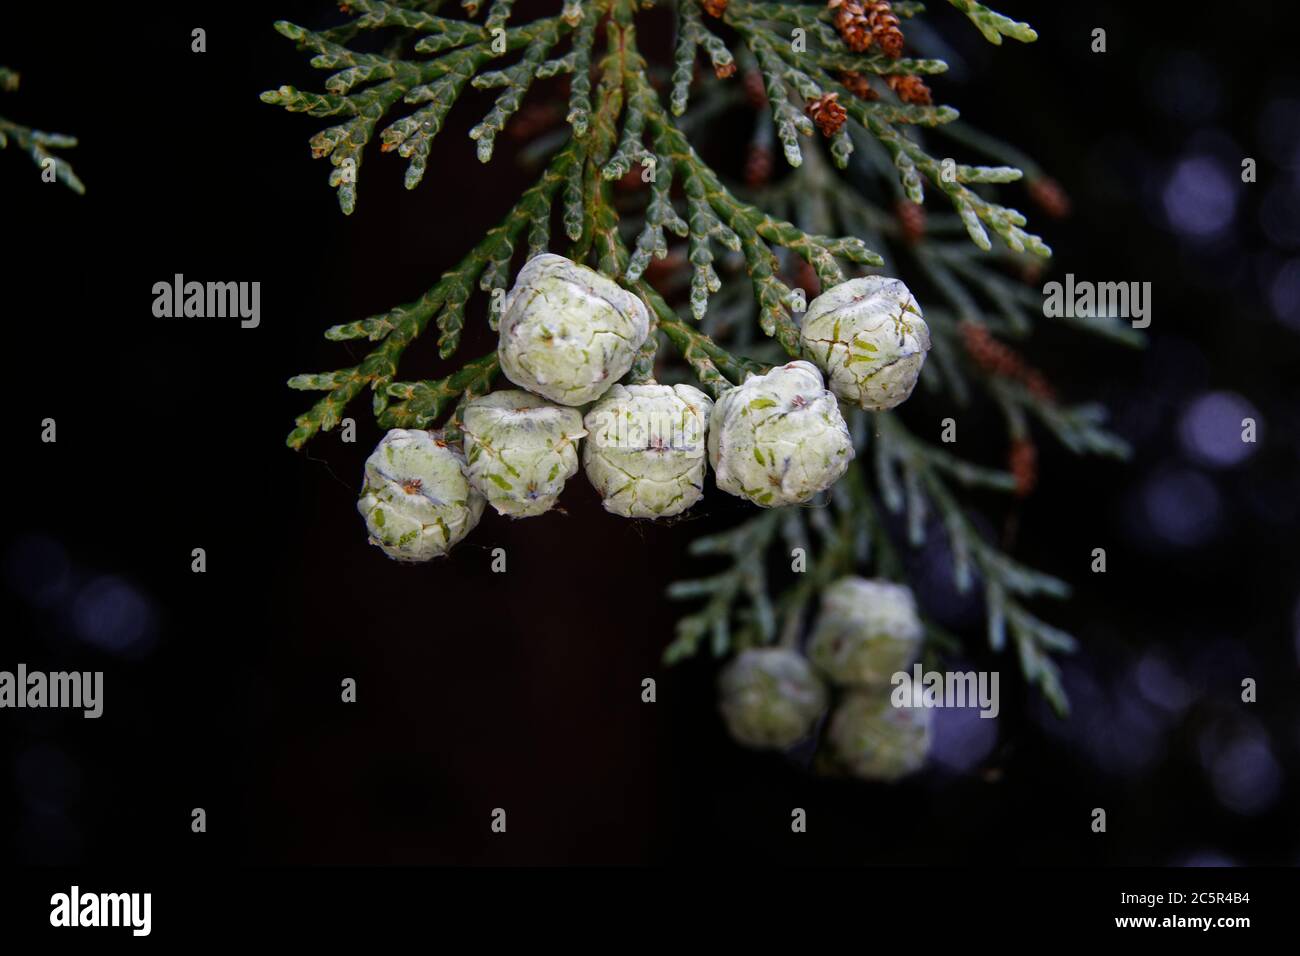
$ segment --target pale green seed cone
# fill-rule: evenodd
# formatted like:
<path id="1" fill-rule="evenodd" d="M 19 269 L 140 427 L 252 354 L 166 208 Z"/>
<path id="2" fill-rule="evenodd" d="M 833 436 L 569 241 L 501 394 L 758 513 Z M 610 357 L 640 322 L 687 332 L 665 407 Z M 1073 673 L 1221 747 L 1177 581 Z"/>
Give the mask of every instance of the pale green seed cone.
<path id="1" fill-rule="evenodd" d="M 901 280 L 874 275 L 845 281 L 813 299 L 800 325 L 801 352 L 826 374 L 828 387 L 838 396 L 865 409 L 881 410 L 896 407 L 911 395 L 931 345 L 930 332 L 916 300 Z"/>
<path id="2" fill-rule="evenodd" d="M 619 516 L 652 519 L 680 514 L 701 499 L 706 467 L 706 434 L 713 401 L 699 389 L 685 385 L 616 385 L 586 413 L 585 424 L 589 436 L 584 448 L 583 459 L 586 476 L 602 498 L 605 509 Z"/>
<path id="3" fill-rule="evenodd" d="M 923 631 L 914 596 L 909 588 L 889 581 L 847 577 L 832 583 L 823 594 L 820 612 L 808 645 L 809 657 L 821 672 L 835 683 L 856 686 L 888 686 L 894 673 L 907 670 L 920 655 Z"/>
<path id="4" fill-rule="evenodd" d="M 820 372 L 808 361 L 795 361 L 760 375 L 751 375 L 743 384 L 724 393 L 717 402 L 710 423 L 708 445 L 718 488 L 768 508 L 804 502 L 834 484 L 845 472 L 854 455 L 851 437 L 834 395 L 824 388 Z"/>
<path id="5" fill-rule="evenodd" d="M 598 272 L 548 252 L 526 262 L 504 302 L 500 323 L 498 353 L 503 373 L 513 383 L 562 405 L 577 406 L 596 400 L 630 369 L 638 350 L 649 332 L 649 316 L 641 300 Z"/>
<path id="6" fill-rule="evenodd" d="M 720 710 L 731 736 L 743 745 L 754 748 L 787 748 L 807 736 L 826 706 L 826 690 L 805 659 L 795 651 L 782 648 L 746 649 L 724 669 L 719 678 Z"/>
<path id="7" fill-rule="evenodd" d="M 502 390 L 476 399 L 466 405 L 462 419 L 469 482 L 498 513 L 518 517 L 538 516 L 554 506 L 567 480 L 578 470 L 578 443 L 586 435 L 579 410 L 554 404 L 522 390 Z"/>
<path id="8" fill-rule="evenodd" d="M 837 760 L 853 775 L 870 780 L 895 781 L 919 770 L 925 763 L 931 744 L 931 712 L 923 707 L 893 707 L 888 690 L 852 692 L 843 698 L 832 712 L 826 737 Z"/>
<path id="9" fill-rule="evenodd" d="M 468 484 L 463 456 L 458 449 L 437 439 L 429 431 L 390 429 L 366 461 L 363 487 L 357 506 L 365 520 L 371 541 L 393 559 L 420 563 L 445 554 L 477 525 L 486 500 Z"/>

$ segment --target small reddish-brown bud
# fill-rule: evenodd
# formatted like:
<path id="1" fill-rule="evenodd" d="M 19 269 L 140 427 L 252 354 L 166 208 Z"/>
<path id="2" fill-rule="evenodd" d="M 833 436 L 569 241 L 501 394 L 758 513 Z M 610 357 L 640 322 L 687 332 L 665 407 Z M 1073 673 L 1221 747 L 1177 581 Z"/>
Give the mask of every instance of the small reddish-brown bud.
<path id="1" fill-rule="evenodd" d="M 1055 391 L 1042 373 L 1036 369 L 1031 369 L 1024 375 L 1024 385 L 1031 394 L 1040 399 L 1051 402 L 1056 398 Z"/>
<path id="2" fill-rule="evenodd" d="M 768 99 L 763 76 L 758 70 L 751 70 L 746 72 L 743 78 L 744 89 L 749 105 L 756 110 L 766 109 L 768 105 Z"/>
<path id="3" fill-rule="evenodd" d="M 752 141 L 749 145 L 744 168 L 744 177 L 746 184 L 752 187 L 762 186 L 768 182 L 771 176 L 773 165 L 773 157 L 772 150 L 766 145 Z"/>
<path id="4" fill-rule="evenodd" d="M 899 18 L 893 13 L 889 0 L 869 0 L 863 5 L 866 23 L 874 40 L 886 55 L 892 58 L 897 58 L 901 55 L 904 43 L 904 37 L 899 26 Z"/>
<path id="5" fill-rule="evenodd" d="M 1008 468 L 1016 481 L 1015 494 L 1020 497 L 1024 497 L 1031 493 L 1037 483 L 1037 458 L 1035 445 L 1029 439 L 1018 439 L 1013 442 L 1009 453 Z"/>
<path id="6" fill-rule="evenodd" d="M 903 239 L 910 243 L 915 243 L 920 241 L 924 234 L 926 223 L 925 211 L 922 205 L 908 200 L 901 200 L 894 206 Z"/>
<path id="7" fill-rule="evenodd" d="M 990 375 L 1019 383 L 1040 400 L 1055 401 L 1055 392 L 1044 374 L 1027 363 L 1015 350 L 994 338 L 985 325 L 969 321 L 963 321 L 958 325 L 964 346 L 975 364 Z"/>
<path id="8" fill-rule="evenodd" d="M 1071 203 L 1069 197 L 1059 183 L 1050 177 L 1042 176 L 1029 181 L 1027 185 L 1031 197 L 1040 208 L 1051 218 L 1059 219 L 1068 216 L 1071 208 Z"/>
<path id="9" fill-rule="evenodd" d="M 615 181 L 614 185 L 617 190 L 624 192 L 629 192 L 639 190 L 645 185 L 642 179 L 642 172 L 643 168 L 638 164 L 629 169 L 622 177 Z"/>
<path id="10" fill-rule="evenodd" d="M 847 116 L 845 108 L 838 103 L 838 93 L 824 93 L 819 99 L 809 102 L 806 107 L 806 112 L 814 121 L 823 135 L 828 138 L 836 134 L 843 126 Z"/>
<path id="11" fill-rule="evenodd" d="M 911 74 L 892 74 L 885 77 L 886 83 L 902 102 L 913 105 L 932 105 L 932 94 L 925 82 L 918 76 Z"/>
<path id="12" fill-rule="evenodd" d="M 1043 274 L 1043 268 L 1041 262 L 1036 259 L 1028 259 L 1021 263 L 1019 270 L 1020 277 L 1026 284 L 1033 285 L 1037 285 Z"/>
<path id="13" fill-rule="evenodd" d="M 877 91 L 873 88 L 865 75 L 851 71 L 843 71 L 840 75 L 840 81 L 853 96 L 866 101 L 873 101 L 879 98 Z"/>
<path id="14" fill-rule="evenodd" d="M 815 269 L 808 261 L 800 259 L 796 271 L 794 284 L 804 290 L 809 300 L 820 294 L 821 288 L 820 279 Z"/>
<path id="15" fill-rule="evenodd" d="M 835 25 L 846 45 L 854 52 L 864 52 L 873 44 L 874 38 L 862 4 L 859 0 L 829 0 L 828 7 L 835 11 L 834 18 Z"/>

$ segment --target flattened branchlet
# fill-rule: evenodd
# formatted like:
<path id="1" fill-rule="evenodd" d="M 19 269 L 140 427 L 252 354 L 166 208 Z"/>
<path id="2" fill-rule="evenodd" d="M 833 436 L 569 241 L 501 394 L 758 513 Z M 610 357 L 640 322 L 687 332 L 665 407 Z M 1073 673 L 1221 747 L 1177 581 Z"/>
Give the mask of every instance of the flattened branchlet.
<path id="1" fill-rule="evenodd" d="M 78 194 L 85 194 L 85 187 L 68 162 L 53 151 L 74 148 L 79 144 L 75 137 L 63 134 L 47 132 L 27 126 L 0 116 L 0 150 L 4 150 L 11 144 L 19 151 L 27 154 L 38 167 L 32 181 L 40 183 L 56 180 Z M 0 64 L 0 93 L 10 93 L 18 90 L 20 85 L 20 74 Z"/>
<path id="2" fill-rule="evenodd" d="M 861 574 L 904 581 L 907 551 L 941 528 L 960 591 L 983 590 L 989 644 L 1011 653 L 1059 713 L 1067 707 L 1056 660 L 1074 641 L 1029 610 L 1039 596 L 1066 596 L 1065 582 L 1021 565 L 983 534 L 971 495 L 988 491 L 1024 495 L 1035 485 L 1038 435 L 1048 431 L 1072 451 L 1123 456 L 1128 448 L 1105 430 L 1095 405 L 1065 406 L 1043 376 L 1007 359 L 1003 339 L 1023 340 L 1045 316 L 1033 273 L 1051 250 L 1001 198 L 1003 185 L 1025 177 L 1029 196 L 1055 216 L 1068 206 L 1059 186 L 1016 150 L 962 124 L 940 97 L 956 88 L 940 60 L 919 56 L 909 37 L 912 19 L 931 15 L 921 4 L 679 0 L 672 62 L 651 63 L 637 36 L 644 11 L 629 0 L 565 0 L 562 11 L 522 21 L 509 0 L 430 12 L 420 3 L 349 3 L 347 22 L 319 31 L 283 21 L 275 27 L 330 73 L 318 92 L 285 85 L 262 94 L 266 102 L 323 119 L 311 153 L 328 161 L 342 211 L 352 213 L 372 165 L 361 163 L 371 150 L 407 161 L 407 188 L 416 188 L 431 165 L 433 143 L 466 90 L 494 91 L 493 105 L 465 142 L 485 163 L 512 128 L 540 163 L 534 179 L 495 225 L 472 239 L 425 293 L 380 313 L 329 327 L 326 337 L 358 346 L 353 365 L 291 378 L 291 387 L 321 393 L 286 439 L 296 449 L 338 425 L 358 402 L 368 402 L 381 429 L 439 430 L 451 447 L 464 439 L 462 471 L 400 476 L 381 501 L 368 476 L 363 512 L 376 542 L 399 558 L 444 553 L 469 530 L 485 502 L 513 517 L 552 513 L 578 458 L 608 512 L 637 519 L 699 513 L 710 464 L 719 490 L 759 506 L 733 527 L 696 536 L 691 553 L 728 563 L 672 585 L 671 596 L 700 602 L 680 617 L 666 658 L 676 661 L 708 648 L 720 657 L 778 645 L 837 694 L 864 693 L 921 638 L 831 627 L 838 612 L 830 596 L 802 659 L 795 649 L 827 584 Z M 912 429 L 979 400 L 1000 406 L 1006 442 L 979 443 L 968 458 Z M 1036 40 L 1032 28 L 968 0 L 948 0 L 991 42 Z M 869 775 L 882 776 L 862 755 L 893 752 L 861 744 L 866 704 L 840 709 L 839 747 Z M 557 408 L 548 430 L 529 426 L 535 415 L 482 400 L 505 383 Z M 715 154 L 739 171 L 733 128 L 756 129 L 745 158 L 743 191 L 703 158 Z M 473 314 L 485 311 L 496 341 L 483 355 L 459 354 Z M 438 378 L 402 380 L 406 356 L 420 349 L 451 365 Z M 915 416 L 894 415 L 923 377 L 934 406 Z M 1074 326 L 1137 345 L 1132 329 L 1096 319 Z M 534 80 L 567 76 L 567 90 L 552 104 Z M 428 503 L 464 480 L 460 506 Z M 897 262 L 900 278 L 863 275 Z M 681 430 L 650 423 L 680 412 Z M 781 153 L 792 168 L 772 176 Z M 981 153 L 996 165 L 965 165 Z"/>

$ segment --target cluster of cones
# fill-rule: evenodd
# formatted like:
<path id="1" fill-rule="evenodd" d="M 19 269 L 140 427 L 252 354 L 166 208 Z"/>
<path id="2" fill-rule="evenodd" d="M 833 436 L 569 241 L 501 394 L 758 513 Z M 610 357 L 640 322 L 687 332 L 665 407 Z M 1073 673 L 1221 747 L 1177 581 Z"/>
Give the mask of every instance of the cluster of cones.
<path id="1" fill-rule="evenodd" d="M 865 52 L 875 46 L 892 60 L 901 56 L 905 40 L 899 25 L 899 18 L 892 10 L 888 0 L 828 0 L 828 7 L 833 10 L 836 28 L 847 46 L 855 52 Z M 840 131 L 847 115 L 836 93 L 828 93 L 808 104 L 807 111 L 825 137 L 831 137 Z M 883 78 L 887 86 L 903 103 L 911 105 L 931 105 L 932 93 L 921 77 L 911 74 L 886 74 Z M 842 71 L 839 80 L 854 97 L 869 101 L 878 100 L 879 94 L 864 75 L 853 71 Z"/>
<path id="2" fill-rule="evenodd" d="M 904 37 L 900 29 L 898 16 L 894 13 L 888 0 L 828 0 L 828 7 L 833 10 L 836 27 L 848 47 L 855 52 L 865 52 L 876 44 L 888 57 L 895 58 L 901 55 L 904 42 Z"/>

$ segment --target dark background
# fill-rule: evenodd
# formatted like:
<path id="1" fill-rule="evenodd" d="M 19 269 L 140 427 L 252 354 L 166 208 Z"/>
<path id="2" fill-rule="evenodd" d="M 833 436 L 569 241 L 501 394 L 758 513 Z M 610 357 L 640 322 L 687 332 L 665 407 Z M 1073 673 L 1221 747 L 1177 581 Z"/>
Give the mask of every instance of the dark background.
<path id="1" fill-rule="evenodd" d="M 326 434 L 295 455 L 282 439 L 310 397 L 283 388 L 290 374 L 349 364 L 363 349 L 324 342 L 323 329 L 415 298 L 505 212 L 532 175 L 516 167 L 508 129 L 488 170 L 463 135 L 489 106 L 482 95 L 454 110 L 420 189 L 404 192 L 400 159 L 367 153 L 355 215 L 343 218 L 305 141 L 326 122 L 282 113 L 256 96 L 285 82 L 316 90 L 321 79 L 270 22 L 332 23 L 327 3 L 214 4 L 6 12 L 0 25 L 0 62 L 23 72 L 23 89 L 0 100 L 4 116 L 82 137 L 69 156 L 90 190 L 84 199 L 40 182 L 25 156 L 0 150 L 0 213 L 9 489 L 5 511 L 2 668 L 105 670 L 105 716 L 92 722 L 62 711 L 0 713 L 0 855 L 23 863 L 194 862 L 552 863 L 775 860 L 796 862 L 1295 863 L 1300 859 L 1300 701 L 1295 693 L 1300 634 L 1300 86 L 1277 5 L 1001 3 L 993 6 L 1032 22 L 1040 42 L 992 47 L 948 9 L 933 17 L 955 69 L 933 83 L 937 100 L 1034 155 L 1074 198 L 1072 218 L 1050 223 L 1016 186 L 1007 191 L 1058 252 L 1051 275 L 1154 283 L 1151 346 L 1139 354 L 1050 328 L 1029 352 L 1068 400 L 1103 399 L 1137 452 L 1131 464 L 1075 459 L 1041 438 L 1041 488 L 1009 515 L 1004 503 L 988 510 L 992 528 L 1014 521 L 1017 556 L 1078 585 L 1073 601 L 1037 608 L 1083 642 L 1065 673 L 1075 712 L 1062 724 L 1015 680 L 1015 662 L 983 653 L 978 609 L 956 607 L 975 663 L 1003 671 L 1003 711 L 991 740 L 985 722 L 944 719 L 935 768 L 896 787 L 815 778 L 796 759 L 745 752 L 727 739 L 715 711 L 713 661 L 659 667 L 678 610 L 660 597 L 668 580 L 707 569 L 683 550 L 695 532 L 741 521 L 747 509 L 714 492 L 676 527 L 646 527 L 607 516 L 584 481 L 572 480 L 560 513 L 516 524 L 490 514 L 449 559 L 421 568 L 397 567 L 368 546 L 353 504 L 363 459 L 380 434 L 360 402 L 355 446 Z M 191 279 L 261 281 L 262 324 L 153 319 L 151 286 L 179 272 Z M 1234 463 L 1242 407 L 1260 422 L 1260 442 Z M 420 342 L 403 371 L 410 379 L 442 368 Z M 492 347 L 480 321 L 461 349 L 468 358 Z M 809 810 L 809 833 L 789 833 L 792 806 Z M 1092 548 L 1108 549 L 1108 574 L 1087 572 Z M 1241 157 L 1258 159 L 1259 182 L 1240 184 Z M 659 703 L 639 702 L 643 677 L 659 679 Z M 489 833 L 492 808 L 508 810 L 508 835 Z M 1239 702 L 1241 678 L 1259 681 L 1259 703 Z M 339 703 L 342 678 L 358 680 L 359 703 Z M 1107 808 L 1109 833 L 1089 831 L 1091 808 Z M 1094 26 L 1108 29 L 1108 53 L 1088 52 Z M 207 29 L 208 53 L 189 53 L 192 27 Z M 508 574 L 488 571 L 495 546 L 508 549 Z M 206 808 L 208 833 L 190 833 L 191 808 Z M 39 442 L 44 417 L 58 420 L 58 444 Z M 208 573 L 190 573 L 193 547 L 207 549 Z M 945 409 L 920 406 L 910 422 L 938 421 Z"/>

